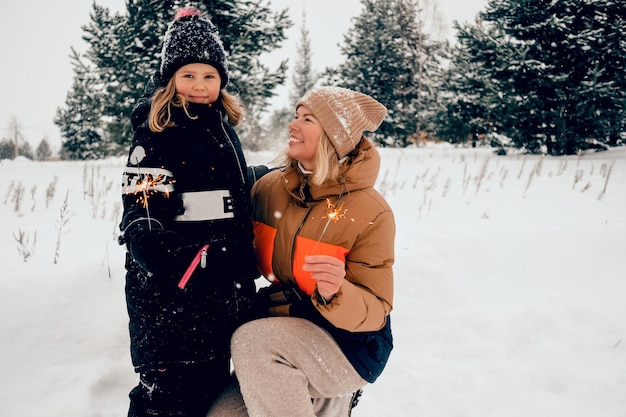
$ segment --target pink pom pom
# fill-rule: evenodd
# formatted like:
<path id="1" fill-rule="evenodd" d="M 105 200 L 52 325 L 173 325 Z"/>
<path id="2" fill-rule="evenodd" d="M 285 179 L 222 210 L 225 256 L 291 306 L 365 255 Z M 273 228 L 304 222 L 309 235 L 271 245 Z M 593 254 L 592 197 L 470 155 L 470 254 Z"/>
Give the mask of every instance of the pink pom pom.
<path id="1" fill-rule="evenodd" d="M 186 16 L 196 15 L 201 16 L 200 12 L 197 8 L 193 7 L 182 7 L 177 11 L 175 16 L 175 20 Z"/>

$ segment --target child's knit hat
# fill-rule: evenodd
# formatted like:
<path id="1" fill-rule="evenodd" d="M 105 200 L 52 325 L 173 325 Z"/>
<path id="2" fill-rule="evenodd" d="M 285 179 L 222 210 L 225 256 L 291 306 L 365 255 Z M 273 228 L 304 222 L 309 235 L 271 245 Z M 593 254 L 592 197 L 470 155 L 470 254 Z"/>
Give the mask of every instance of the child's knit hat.
<path id="1" fill-rule="evenodd" d="M 202 16 L 199 10 L 192 7 L 178 9 L 173 22 L 171 22 L 165 35 L 162 49 L 161 78 L 166 81 L 170 79 L 178 69 L 185 65 L 193 63 L 204 63 L 214 66 L 220 74 L 222 88 L 228 83 L 228 72 L 226 66 L 226 55 L 217 29 L 210 20 Z"/>
<path id="2" fill-rule="evenodd" d="M 322 126 L 324 131 L 336 150 L 340 159 L 344 157 L 353 151 L 362 138 L 364 131 L 374 132 L 383 121 L 387 113 L 386 107 L 368 95 L 340 87 L 321 87 L 308 91 L 296 104 L 296 110 L 301 105 L 305 105 L 312 113 Z"/>

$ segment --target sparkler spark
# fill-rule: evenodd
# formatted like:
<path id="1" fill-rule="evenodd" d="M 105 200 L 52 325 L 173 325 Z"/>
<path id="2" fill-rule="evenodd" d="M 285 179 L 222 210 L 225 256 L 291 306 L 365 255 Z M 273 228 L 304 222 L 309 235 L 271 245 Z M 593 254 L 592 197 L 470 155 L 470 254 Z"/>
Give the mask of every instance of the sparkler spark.
<path id="1" fill-rule="evenodd" d="M 151 174 L 147 173 L 146 174 L 142 174 L 143 178 L 136 183 L 136 190 L 134 194 L 140 194 L 137 201 L 142 204 L 142 206 L 148 210 L 148 200 L 150 196 L 158 192 L 157 189 L 157 185 L 163 182 L 164 176 L 165 175 L 159 174 L 155 179 Z M 170 195 L 167 191 L 164 193 L 166 197 Z"/>
<path id="2" fill-rule="evenodd" d="M 345 217 L 345 213 L 349 210 L 343 209 L 344 203 L 338 200 L 334 205 L 328 197 L 326 200 L 327 210 L 327 214 L 322 218 L 326 218 L 332 220 L 336 223 L 340 219 Z"/>
<path id="3" fill-rule="evenodd" d="M 127 196 L 134 195 L 137 197 L 135 201 L 141 204 L 146 211 L 149 230 L 152 230 L 152 222 L 150 217 L 149 198 L 157 193 L 161 193 L 167 198 L 170 192 L 174 191 L 174 186 L 173 173 L 163 168 L 151 167 L 143 168 L 139 165 L 146 157 L 147 153 L 142 146 L 136 146 L 129 157 L 129 164 L 124 171 L 123 182 L 123 189 Z"/>
<path id="4" fill-rule="evenodd" d="M 328 219 L 326 222 L 322 231 L 314 246 L 311 254 L 314 254 L 323 236 L 327 230 L 331 221 L 336 222 L 345 217 L 345 213 L 349 210 L 343 208 L 345 204 L 341 201 L 341 194 L 335 203 L 332 203 L 329 198 L 326 199 L 326 203 L 327 213 L 322 217 Z"/>

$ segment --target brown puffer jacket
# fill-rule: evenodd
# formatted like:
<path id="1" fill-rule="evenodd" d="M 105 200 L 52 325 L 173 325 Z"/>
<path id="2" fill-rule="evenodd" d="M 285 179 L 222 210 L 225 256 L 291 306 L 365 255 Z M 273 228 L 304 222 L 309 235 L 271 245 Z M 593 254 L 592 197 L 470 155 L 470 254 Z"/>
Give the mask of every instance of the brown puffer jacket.
<path id="1" fill-rule="evenodd" d="M 385 333 L 385 347 L 375 355 L 378 363 L 376 374 L 381 372 L 391 348 L 391 336 L 389 317 L 393 303 L 393 277 L 395 222 L 392 210 L 382 196 L 373 188 L 380 168 L 380 155 L 368 140 L 362 140 L 351 162 L 347 162 L 339 180 L 328 182 L 321 187 L 309 185 L 306 176 L 295 166 L 273 171 L 259 180 L 253 188 L 253 214 L 257 262 L 262 273 L 268 280 L 297 288 L 302 300 L 277 311 L 318 321 L 338 339 L 337 333 L 351 333 L 371 336 L 370 332 Z M 302 268 L 304 256 L 311 254 L 325 254 L 346 260 L 346 278 L 335 298 L 326 305 L 321 303 L 315 289 L 315 281 Z M 315 310 L 323 317 L 322 321 L 308 315 Z M 364 376 L 367 380 L 373 379 L 369 369 Z M 371 343 L 371 338 L 365 337 L 364 343 Z M 344 350 L 349 359 L 351 355 Z"/>

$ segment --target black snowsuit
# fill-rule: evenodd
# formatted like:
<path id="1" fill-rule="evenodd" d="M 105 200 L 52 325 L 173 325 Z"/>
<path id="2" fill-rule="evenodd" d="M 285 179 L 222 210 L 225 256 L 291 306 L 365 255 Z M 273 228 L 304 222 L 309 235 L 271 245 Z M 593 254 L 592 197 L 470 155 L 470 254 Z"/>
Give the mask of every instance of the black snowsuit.
<path id="1" fill-rule="evenodd" d="M 249 194 L 250 177 L 237 135 L 223 120 L 224 109 L 217 103 L 213 106 L 190 104 L 189 111 L 198 118 L 190 119 L 181 108 L 173 107 L 174 126 L 156 134 L 148 128 L 149 100 L 142 99 L 133 112 L 134 137 L 123 179 L 123 196 L 124 212 L 121 224 L 122 240 L 127 245 L 126 268 L 126 298 L 128 311 L 132 361 L 136 371 L 141 374 L 140 384 L 132 391 L 129 415 L 178 415 L 183 416 L 204 415 L 210 402 L 229 380 L 229 339 L 238 325 L 253 317 L 254 280 L 258 275 L 254 256 Z M 186 283 L 181 280 L 187 270 L 190 274 Z"/>

